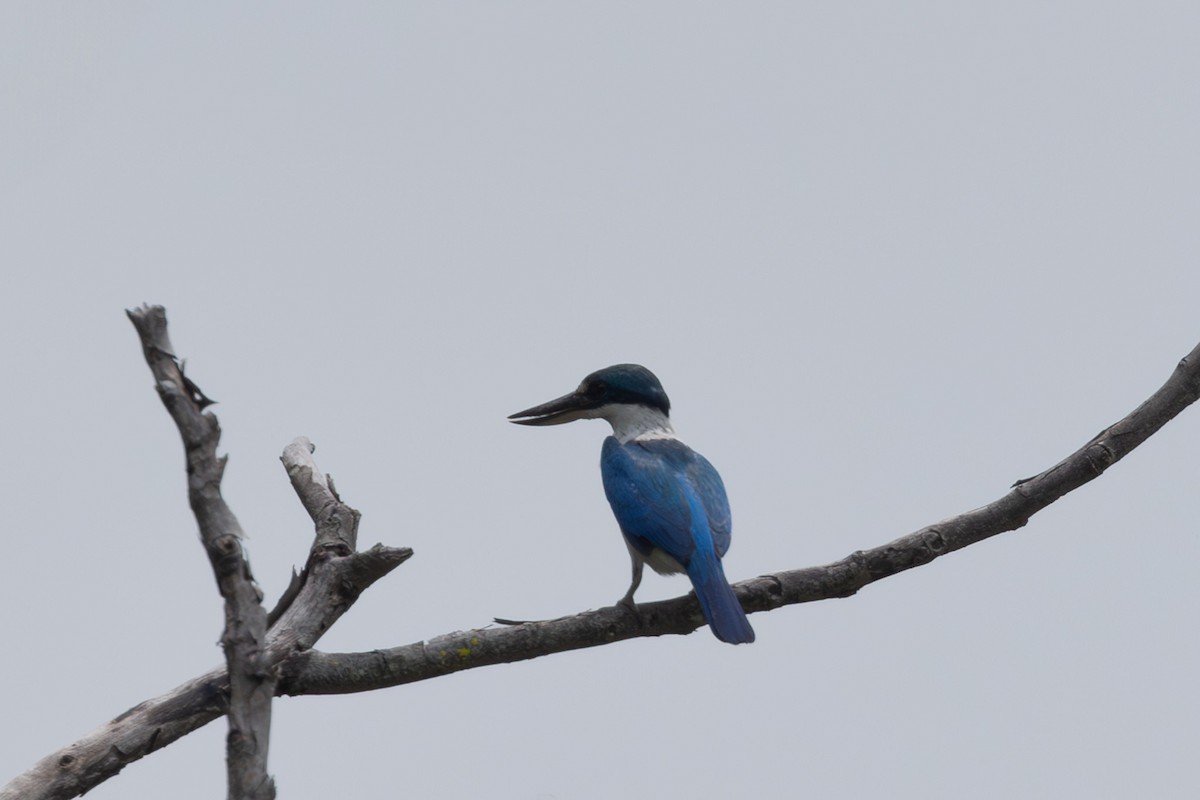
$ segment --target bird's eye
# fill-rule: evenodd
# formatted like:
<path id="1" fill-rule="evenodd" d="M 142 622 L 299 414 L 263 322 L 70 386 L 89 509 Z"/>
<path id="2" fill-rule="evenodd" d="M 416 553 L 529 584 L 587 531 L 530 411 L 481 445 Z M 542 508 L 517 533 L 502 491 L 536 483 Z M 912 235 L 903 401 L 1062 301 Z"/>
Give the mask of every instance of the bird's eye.
<path id="1" fill-rule="evenodd" d="M 597 398 L 601 396 L 605 393 L 607 386 L 602 382 L 594 382 L 585 387 L 585 394 L 591 398 Z"/>

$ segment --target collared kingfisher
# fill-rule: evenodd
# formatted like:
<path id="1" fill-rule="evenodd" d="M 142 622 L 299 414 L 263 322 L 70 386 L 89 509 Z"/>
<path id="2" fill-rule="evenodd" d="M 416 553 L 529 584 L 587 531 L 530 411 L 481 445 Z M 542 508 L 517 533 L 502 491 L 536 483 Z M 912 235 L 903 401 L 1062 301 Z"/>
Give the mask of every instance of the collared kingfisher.
<path id="1" fill-rule="evenodd" d="M 610 423 L 614 434 L 605 439 L 601 455 L 601 472 L 605 493 L 626 542 L 632 560 L 632 583 L 620 603 L 632 608 L 645 563 L 661 574 L 686 573 L 693 585 L 705 618 L 717 639 L 734 644 L 754 642 L 755 634 L 736 596 L 725 578 L 721 561 L 731 541 L 731 513 L 722 479 L 709 461 L 678 439 L 669 420 L 670 402 L 658 378 L 642 365 L 618 364 L 589 374 L 573 393 L 511 415 L 511 422 L 527 425 L 556 425 L 580 419 L 604 419 Z"/>

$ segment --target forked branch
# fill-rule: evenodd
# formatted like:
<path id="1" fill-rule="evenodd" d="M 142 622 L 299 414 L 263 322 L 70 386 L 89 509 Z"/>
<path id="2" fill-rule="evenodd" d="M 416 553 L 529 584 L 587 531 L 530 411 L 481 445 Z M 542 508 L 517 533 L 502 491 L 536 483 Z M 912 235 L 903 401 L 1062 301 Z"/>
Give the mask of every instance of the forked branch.
<path id="1" fill-rule="evenodd" d="M 363 591 L 413 555 L 411 549 L 376 545 L 365 552 L 356 552 L 359 513 L 339 500 L 311 457 L 312 445 L 299 439 L 287 448 L 282 458 L 302 502 L 314 517 L 317 533 L 304 566 L 272 613 L 271 625 L 259 647 L 258 664 L 274 690 L 278 664 L 293 654 L 307 650 L 350 608 Z M 61 800 L 82 795 L 132 763 L 229 712 L 231 687 L 227 669 L 218 667 L 158 697 L 142 702 L 70 745 L 48 756 L 0 789 L 0 800 Z M 241 535 L 235 518 L 220 499 L 219 486 L 222 464 L 215 455 L 219 431 L 215 418 L 201 411 L 212 402 L 182 372 L 167 337 L 165 313 L 159 306 L 131 311 L 160 392 L 183 435 L 189 468 L 189 496 L 202 527 L 236 539 Z"/>
<path id="2" fill-rule="evenodd" d="M 311 459 L 312 445 L 300 438 L 286 449 L 283 460 L 299 497 L 314 520 L 317 536 L 306 565 L 277 607 L 266 639 L 265 662 L 278 670 L 277 693 L 296 695 L 358 692 L 414 682 L 477 667 L 517 661 L 644 636 L 690 633 L 704 623 L 694 595 L 639 605 L 637 614 L 620 607 L 604 608 L 554 620 L 452 633 L 424 642 L 361 653 L 322 653 L 309 649 L 365 588 L 411 555 L 411 550 L 379 546 L 356 553 L 358 513 L 344 504 Z M 1067 493 L 1098 477 L 1200 397 L 1200 344 L 1180 362 L 1166 383 L 1143 404 L 1047 471 L 1019 482 L 996 501 L 827 565 L 780 572 L 744 581 L 733 587 L 748 612 L 761 612 L 792 604 L 850 596 L 872 582 L 927 563 L 947 553 L 1026 524 L 1033 515 Z M 78 796 L 134 761 L 227 712 L 229 685 L 224 670 L 213 670 L 160 697 L 142 703 L 75 744 L 49 756 L 0 791 L 0 799 L 48 800 Z M 180 374 L 184 388 L 196 402 L 207 402 Z"/>

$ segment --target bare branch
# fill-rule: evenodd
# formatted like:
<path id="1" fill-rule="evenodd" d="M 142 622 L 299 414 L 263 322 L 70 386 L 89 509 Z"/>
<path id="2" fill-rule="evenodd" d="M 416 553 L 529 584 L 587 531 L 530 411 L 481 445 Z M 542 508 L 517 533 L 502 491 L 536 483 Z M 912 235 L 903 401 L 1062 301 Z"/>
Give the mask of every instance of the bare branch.
<path id="1" fill-rule="evenodd" d="M 358 523 L 361 517 L 360 512 L 343 503 L 333 490 L 332 481 L 319 470 L 312 456 L 315 446 L 305 437 L 299 437 L 285 448 L 281 458 L 296 493 L 316 526 L 316 539 L 313 549 L 320 548 L 344 555 L 354 552 L 356 548 Z"/>
<path id="2" fill-rule="evenodd" d="M 943 520 L 881 546 L 857 552 L 829 565 L 776 573 L 737 583 L 734 588 L 747 613 L 766 611 L 786 605 L 851 596 L 870 583 L 929 562 L 945 554 L 1025 525 L 1030 517 L 1069 492 L 1099 476 L 1200 397 L 1200 348 L 1199 344 L 1178 365 L 1168 381 L 1144 403 L 1056 465 L 1034 477 L 1019 481 L 1007 494 L 986 506 Z M 279 692 L 288 695 L 360 692 L 414 682 L 472 668 L 527 659 L 639 637 L 689 633 L 705 624 L 694 595 L 637 606 L 636 614 L 618 605 L 555 620 L 453 633 L 427 642 L 362 653 L 331 654 L 314 651 L 300 654 L 283 664 Z"/>
<path id="3" fill-rule="evenodd" d="M 145 305 L 126 312 L 139 334 L 159 395 L 180 431 L 186 453 L 189 500 L 225 606 L 225 627 L 222 639 L 230 681 L 229 730 L 227 745 L 229 800 L 273 800 L 276 790 L 266 768 L 269 745 L 271 706 L 277 680 L 264 657 L 263 649 L 268 617 L 240 543 L 243 534 L 236 518 L 219 491 L 226 459 L 216 456 L 221 431 L 216 416 L 202 410 L 212 402 L 183 372 L 169 341 L 165 308 Z"/>
<path id="4" fill-rule="evenodd" d="M 230 687 L 226 669 L 214 669 L 160 696 L 137 705 L 66 748 L 49 755 L 0 790 L 0 800 L 64 800 L 78 796 L 118 773 L 123 767 L 228 713 Z M 355 546 L 359 513 L 343 503 L 327 488 L 336 508 L 322 503 L 314 542 L 303 571 L 293 581 L 277 608 L 267 636 L 263 659 L 270 668 L 313 646 L 371 585 L 412 556 L 412 549 L 387 547 L 378 544 L 366 551 L 340 555 L 340 543 Z M 297 439 L 281 457 L 291 475 L 293 464 L 302 461 L 313 477 L 322 475 L 310 457 L 313 449 L 307 439 Z M 305 452 L 303 458 L 295 458 L 297 446 Z"/>
<path id="5" fill-rule="evenodd" d="M 639 605 L 636 614 L 622 607 L 605 608 L 555 620 L 453 633 L 425 642 L 365 653 L 331 654 L 308 650 L 320 635 L 368 585 L 412 554 L 410 550 L 376 547 L 363 553 L 319 559 L 321 537 L 318 520 L 318 536 L 305 571 L 308 578 L 268 638 L 268 661 L 280 667 L 279 694 L 347 693 L 399 685 L 486 665 L 511 662 L 638 637 L 689 633 L 704 624 L 694 595 Z M 857 552 L 833 564 L 771 574 L 734 585 L 746 610 L 757 613 L 796 603 L 851 596 L 864 586 L 995 535 L 1024 526 L 1033 514 L 1103 473 L 1200 396 L 1200 344 L 1178 366 L 1164 386 L 1128 416 L 1108 428 L 1063 461 L 1035 477 L 1018 482 L 1013 489 L 993 503 L 934 524 L 881 546 Z M 225 713 L 224 671 L 216 670 L 184 684 L 168 694 L 141 704 L 74 745 L 49 756 L 0 791 L 0 800 L 57 800 L 76 796 L 118 772 L 125 765 L 173 741 Z M 304 499 L 309 493 L 296 488 L 315 521 L 328 498 L 317 497 L 321 485 L 341 504 L 313 464 L 304 480 L 318 485 L 315 504 Z M 303 468 L 307 456 L 285 457 L 290 475 Z M 343 525 L 357 513 L 347 507 L 339 512 Z"/>

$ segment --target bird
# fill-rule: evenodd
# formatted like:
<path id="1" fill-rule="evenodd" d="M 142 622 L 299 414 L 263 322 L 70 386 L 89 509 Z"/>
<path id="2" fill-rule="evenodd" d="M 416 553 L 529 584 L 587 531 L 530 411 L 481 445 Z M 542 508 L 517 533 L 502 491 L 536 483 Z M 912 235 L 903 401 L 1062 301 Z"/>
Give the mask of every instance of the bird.
<path id="1" fill-rule="evenodd" d="M 556 425 L 582 419 L 604 419 L 612 425 L 612 434 L 603 442 L 600 465 L 604 490 L 632 559 L 632 584 L 618 603 L 634 610 L 633 596 L 641 582 L 644 565 L 649 564 L 658 574 L 688 574 L 709 627 L 718 640 L 733 644 L 754 642 L 755 634 L 741 605 L 726 579 L 721 561 L 731 542 L 731 513 L 723 481 L 712 463 L 678 439 L 670 420 L 670 401 L 659 379 L 646 367 L 636 364 L 618 364 L 590 373 L 572 393 L 508 416 L 512 423 L 534 426 Z"/>

